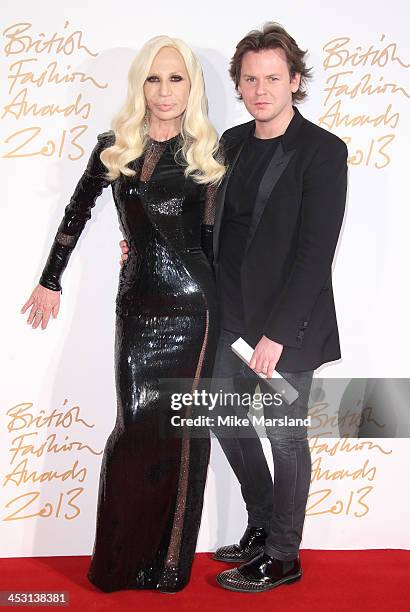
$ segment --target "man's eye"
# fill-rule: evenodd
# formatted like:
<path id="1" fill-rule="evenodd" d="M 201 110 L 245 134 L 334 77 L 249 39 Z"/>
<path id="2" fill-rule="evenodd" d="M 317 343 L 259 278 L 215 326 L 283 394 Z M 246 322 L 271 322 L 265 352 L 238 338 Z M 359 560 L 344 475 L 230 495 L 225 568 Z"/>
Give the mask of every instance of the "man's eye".
<path id="1" fill-rule="evenodd" d="M 253 82 L 255 80 L 254 77 L 248 77 L 246 80 L 249 82 Z"/>

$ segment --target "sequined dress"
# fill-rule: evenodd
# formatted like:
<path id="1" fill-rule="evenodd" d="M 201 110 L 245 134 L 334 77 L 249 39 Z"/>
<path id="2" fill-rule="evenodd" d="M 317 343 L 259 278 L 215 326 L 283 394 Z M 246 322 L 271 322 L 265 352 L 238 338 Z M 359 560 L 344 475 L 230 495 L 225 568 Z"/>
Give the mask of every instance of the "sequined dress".
<path id="1" fill-rule="evenodd" d="M 88 577 L 91 582 L 104 591 L 145 588 L 175 591 L 182 589 L 189 580 L 199 530 L 210 447 L 209 435 L 203 429 L 203 435 L 193 437 L 183 431 L 181 435 L 171 435 L 169 397 L 160 387 L 161 378 L 181 378 L 192 380 L 194 389 L 204 377 L 211 377 L 219 325 L 212 261 L 212 227 L 214 215 L 214 187 L 201 185 L 184 176 L 184 168 L 174 160 L 180 136 L 162 142 L 150 141 L 143 156 L 127 165 L 137 172 L 133 177 L 122 176 L 111 182 L 104 177 L 106 170 L 100 159 L 101 150 L 115 142 L 114 132 L 110 131 L 101 134 L 66 209 L 39 282 L 45 287 L 61 291 L 61 275 L 99 195 L 110 184 L 122 232 L 130 247 L 129 259 L 120 271 L 116 307 L 115 350 L 115 375 L 117 398 L 117 420 L 104 449 L 99 484 L 95 541 Z"/>

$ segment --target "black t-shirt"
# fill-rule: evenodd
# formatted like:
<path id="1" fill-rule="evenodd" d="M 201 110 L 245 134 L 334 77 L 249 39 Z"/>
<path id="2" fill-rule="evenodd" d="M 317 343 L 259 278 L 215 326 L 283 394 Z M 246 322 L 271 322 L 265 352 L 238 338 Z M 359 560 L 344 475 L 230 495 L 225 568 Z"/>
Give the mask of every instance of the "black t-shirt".
<path id="1" fill-rule="evenodd" d="M 255 201 L 261 180 L 265 171 L 280 140 L 281 136 L 269 139 L 261 139 L 251 135 L 246 141 L 229 180 L 226 193 L 224 211 L 222 220 L 219 265 L 219 296 L 221 312 L 221 323 L 223 328 L 241 334 L 245 333 L 240 272 Z"/>

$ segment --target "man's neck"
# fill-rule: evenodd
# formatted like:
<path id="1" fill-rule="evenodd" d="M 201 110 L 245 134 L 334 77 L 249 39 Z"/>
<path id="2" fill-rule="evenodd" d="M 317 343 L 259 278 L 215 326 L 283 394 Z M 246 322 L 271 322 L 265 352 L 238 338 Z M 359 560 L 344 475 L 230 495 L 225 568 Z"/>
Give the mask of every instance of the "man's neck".
<path id="1" fill-rule="evenodd" d="M 267 139 L 274 138 L 280 136 L 284 134 L 293 117 L 295 113 L 292 106 L 277 117 L 268 122 L 259 121 L 255 119 L 255 137 L 262 139 Z"/>

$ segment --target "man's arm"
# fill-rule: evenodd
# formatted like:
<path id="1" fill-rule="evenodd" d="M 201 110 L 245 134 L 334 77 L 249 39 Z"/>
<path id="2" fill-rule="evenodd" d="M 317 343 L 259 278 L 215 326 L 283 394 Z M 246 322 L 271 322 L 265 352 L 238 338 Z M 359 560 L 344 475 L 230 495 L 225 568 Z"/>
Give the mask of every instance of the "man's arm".
<path id="1" fill-rule="evenodd" d="M 320 146 L 307 171 L 303 183 L 302 216 L 296 256 L 291 273 L 278 301 L 266 321 L 263 335 L 255 348 L 250 365 L 256 372 L 264 372 L 271 378 L 285 346 L 301 349 L 305 330 L 308 325 L 311 312 L 322 288 L 331 272 L 331 266 L 342 224 L 345 208 L 347 185 L 347 148 L 343 141 L 334 139 L 326 145 Z"/>
<path id="2" fill-rule="evenodd" d="M 306 172 L 303 184 L 302 206 L 301 211 L 302 216 L 296 255 L 292 270 L 280 297 L 265 323 L 264 334 L 268 338 L 289 347 L 302 348 L 304 329 L 308 326 L 310 315 L 320 292 L 331 272 L 332 262 L 343 220 L 345 208 L 347 185 L 347 147 L 340 139 L 333 139 L 326 145 L 321 145 Z"/>

